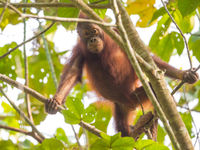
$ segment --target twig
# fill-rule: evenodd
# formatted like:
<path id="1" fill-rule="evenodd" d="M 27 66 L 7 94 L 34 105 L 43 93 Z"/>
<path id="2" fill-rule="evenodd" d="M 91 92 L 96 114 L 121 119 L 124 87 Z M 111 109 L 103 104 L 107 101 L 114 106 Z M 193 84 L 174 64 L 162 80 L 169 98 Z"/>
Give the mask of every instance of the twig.
<path id="1" fill-rule="evenodd" d="M 24 44 L 23 47 L 24 58 L 25 74 L 24 72 L 25 80 L 25 85 L 28 86 L 29 86 L 28 71 L 28 64 L 26 50 L 26 44 Z M 25 97 L 27 112 L 29 118 L 32 123 L 34 124 L 33 118 L 32 115 L 31 107 L 30 98 L 28 94 L 26 93 L 25 92 Z M 26 40 L 26 20 L 24 17 L 23 21 L 24 25 L 24 33 L 23 42 L 27 41 Z M 24 14 L 26 12 L 26 8 L 22 8 L 24 9 L 22 10 Z M 25 2 L 27 2 L 27 0 L 22 0 Z"/>
<path id="2" fill-rule="evenodd" d="M 104 0 L 98 0 L 91 3 L 92 4 L 96 4 L 106 1 Z"/>
<path id="3" fill-rule="evenodd" d="M 196 144 L 199 139 L 200 129 L 199 130 L 197 134 L 197 137 L 194 144 L 195 146 Z M 199 146 L 200 148 L 200 143 Z"/>
<path id="4" fill-rule="evenodd" d="M 37 135 L 38 135 L 43 139 L 45 139 L 45 137 L 39 132 L 35 126 L 24 113 L 24 112 L 21 111 L 15 104 L 12 100 L 8 98 L 8 97 L 4 92 L 2 89 L 2 87 L 0 87 L 0 91 L 3 95 L 8 101 L 17 112 L 18 112 L 21 117 L 23 117 L 26 122 L 31 126 L 35 133 L 36 131 Z"/>
<path id="5" fill-rule="evenodd" d="M 9 3 L 8 2 L 6 3 L 0 0 L 0 2 L 4 4 L 5 5 L 6 5 L 20 16 L 23 14 L 16 8 Z"/>
<path id="6" fill-rule="evenodd" d="M 1 56 L 0 55 L 0 59 L 1 59 L 7 56 L 12 52 L 16 50 L 16 49 L 29 42 L 36 38 L 50 29 L 54 24 L 54 22 L 44 30 L 41 32 L 37 34 L 31 38 L 21 43 L 6 53 Z"/>
<path id="7" fill-rule="evenodd" d="M 104 133 L 93 126 L 82 121 L 78 124 L 81 126 L 85 129 L 86 129 L 90 132 L 94 134 L 99 137 L 101 137 L 101 135 L 99 134 Z"/>
<path id="8" fill-rule="evenodd" d="M 113 27 L 116 26 L 109 23 L 103 22 L 102 22 L 90 19 L 76 18 L 68 18 L 60 17 L 44 16 L 40 16 L 28 14 L 22 14 L 22 17 L 25 18 L 33 18 L 42 19 L 59 22 L 79 22 L 92 23 L 104 26 L 108 26 Z"/>
<path id="9" fill-rule="evenodd" d="M 24 7 L 28 8 L 32 7 L 39 8 L 43 7 L 46 8 L 61 7 L 59 8 L 66 7 L 77 7 L 74 4 L 70 3 L 9 3 L 15 7 L 19 8 Z M 105 9 L 110 8 L 110 4 L 87 4 L 92 8 L 101 9 Z M 4 7 L 4 5 L 2 4 L 0 4 L 0 8 Z"/>
<path id="10" fill-rule="evenodd" d="M 182 106 L 178 104 L 177 103 L 177 107 L 179 107 L 183 109 L 189 110 L 189 108 L 184 106 Z M 198 113 L 200 113 L 200 111 L 199 110 L 191 109 L 190 110 L 190 111 Z"/>
<path id="11" fill-rule="evenodd" d="M 0 18 L 0 24 L 1 24 L 3 17 L 4 14 L 6 10 L 8 5 L 6 4 L 8 4 L 8 0 L 7 0 L 1 13 Z"/>
<path id="12" fill-rule="evenodd" d="M 16 81 L 15 81 L 8 77 L 2 74 L 0 74 L 0 80 L 1 80 L 9 84 L 10 85 L 11 85 L 21 90 L 26 93 L 30 94 L 31 95 L 40 101 L 40 102 L 45 103 L 48 99 L 36 91 L 35 91 L 32 89 L 26 86 L 25 86 L 22 84 Z"/>
<path id="13" fill-rule="evenodd" d="M 79 150 L 83 150 L 79 140 L 78 134 L 77 136 L 75 129 L 74 128 L 74 126 L 71 126 L 75 136 L 79 149 Z"/>
<path id="14" fill-rule="evenodd" d="M 182 81 L 181 82 L 177 87 L 175 87 L 171 93 L 171 95 L 173 95 L 181 88 L 184 83 L 186 83 L 184 80 Z M 200 69 L 200 65 L 193 71 L 196 72 Z"/>
<path id="15" fill-rule="evenodd" d="M 2 129 L 9 130 L 21 133 L 32 137 L 38 141 L 40 144 L 42 141 L 42 139 L 37 136 L 32 132 L 31 132 L 21 129 L 16 128 L 3 125 L 0 125 L 1 130 Z"/>
<path id="16" fill-rule="evenodd" d="M 184 40 L 186 46 L 188 58 L 189 60 L 191 70 L 193 67 L 190 55 L 189 48 L 186 38 L 178 25 L 175 21 L 171 14 L 170 13 L 163 0 L 161 0 L 162 3 L 165 9 L 172 21 L 175 25 L 176 27 L 179 31 Z"/>

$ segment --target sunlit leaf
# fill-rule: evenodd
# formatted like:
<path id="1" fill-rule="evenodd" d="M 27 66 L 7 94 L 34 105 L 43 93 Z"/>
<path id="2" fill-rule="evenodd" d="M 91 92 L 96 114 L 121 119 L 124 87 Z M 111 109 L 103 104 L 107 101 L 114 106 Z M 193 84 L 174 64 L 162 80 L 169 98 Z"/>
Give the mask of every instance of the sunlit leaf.
<path id="1" fill-rule="evenodd" d="M 3 18 L 0 24 L 0 27 L 3 31 L 5 27 L 9 24 L 15 25 L 23 21 L 19 19 L 19 15 L 15 12 L 10 9 L 6 9 L 6 10 L 3 15 Z M 0 12 L 4 11 L 3 10 L 3 8 L 0 8 Z"/>
<path id="2" fill-rule="evenodd" d="M 181 14 L 177 9 L 173 14 L 173 16 L 176 22 L 180 28 L 183 33 L 188 33 L 192 31 L 194 27 L 194 15 L 189 15 L 184 17 L 183 18 Z"/>
<path id="3" fill-rule="evenodd" d="M 152 21 L 151 24 L 149 24 L 152 18 L 154 13 L 156 10 L 156 9 L 153 5 L 155 4 L 155 0 L 129 0 L 127 1 L 127 5 L 126 9 L 129 14 L 136 14 L 140 16 L 140 18 L 137 23 L 137 26 L 142 27 L 146 27 L 152 25 Z"/>
<path id="4" fill-rule="evenodd" d="M 169 150 L 169 148 L 163 145 L 151 140 L 139 140 L 141 141 L 137 141 L 135 144 L 135 148 L 138 150 Z"/>

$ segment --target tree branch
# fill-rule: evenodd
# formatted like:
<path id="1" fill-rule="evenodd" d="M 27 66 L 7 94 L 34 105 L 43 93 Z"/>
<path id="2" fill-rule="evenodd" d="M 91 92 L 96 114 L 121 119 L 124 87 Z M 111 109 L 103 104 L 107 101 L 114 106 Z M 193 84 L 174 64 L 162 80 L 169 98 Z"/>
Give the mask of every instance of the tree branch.
<path id="1" fill-rule="evenodd" d="M 59 8 L 66 7 L 77 7 L 74 4 L 70 3 L 9 3 L 12 5 L 17 8 L 20 8 L 24 7 L 28 8 L 32 7 L 37 8 L 50 8 L 61 7 Z M 101 9 L 105 9 L 110 8 L 110 4 L 90 4 L 88 5 L 92 8 Z M 4 7 L 4 4 L 0 4 L 0 8 Z"/>
<path id="2" fill-rule="evenodd" d="M 48 99 L 36 91 L 35 91 L 32 89 L 16 81 L 15 81 L 8 77 L 2 74 L 0 74 L 0 80 L 1 80 L 23 91 L 24 92 L 28 93 L 29 94 L 39 100 L 40 102 L 45 103 L 49 100 Z M 103 132 L 97 129 L 93 126 L 83 121 L 80 121 L 79 125 L 86 129 L 90 132 L 100 137 L 102 136 L 99 134 Z M 58 107 L 62 110 L 64 110 L 64 108 L 62 106 Z"/>
<path id="3" fill-rule="evenodd" d="M 25 18 L 32 18 L 43 19 L 52 21 L 61 22 L 85 22 L 97 24 L 97 25 L 108 26 L 114 27 L 116 25 L 113 25 L 109 23 L 97 21 L 89 19 L 75 18 L 68 18 L 60 17 L 44 16 L 40 16 L 28 14 L 22 14 L 22 17 Z"/>
<path id="4" fill-rule="evenodd" d="M 3 125 L 0 125 L 1 130 L 2 129 L 9 130 L 21 133 L 32 137 L 38 141 L 40 143 L 42 143 L 42 139 L 40 138 L 32 132 L 31 132 L 21 129 L 16 128 Z"/>
<path id="5" fill-rule="evenodd" d="M 24 67 L 25 71 L 24 73 L 25 81 L 25 85 L 28 86 L 29 86 L 29 81 L 28 74 L 29 76 L 28 68 L 28 64 L 26 50 L 26 44 L 23 45 L 24 61 Z M 30 101 L 30 97 L 26 92 L 25 95 L 25 99 L 27 111 L 28 117 L 29 117 L 31 122 L 34 124 L 33 118 L 32 115 L 31 105 Z M 23 35 L 24 33 L 23 42 L 27 41 L 26 40 L 26 20 L 24 17 L 23 21 L 24 27 L 24 31 Z M 26 14 L 26 8 L 25 8 L 22 10 L 24 14 L 25 12 Z M 22 0 L 25 2 L 27 2 L 27 0 Z"/>
<path id="6" fill-rule="evenodd" d="M 38 37 L 50 29 L 54 24 L 54 22 L 44 30 L 41 32 L 37 34 L 31 38 L 21 43 L 6 53 L 4 55 L 0 56 L 0 60 L 5 57 L 9 55 L 10 53 L 14 51 L 18 48 L 27 43 Z"/>
<path id="7" fill-rule="evenodd" d="M 37 135 L 38 135 L 42 138 L 40 139 L 45 139 L 43 135 L 39 132 L 35 126 L 30 120 L 27 116 L 26 118 L 26 114 L 25 116 L 24 112 L 21 111 L 15 104 L 12 100 L 8 98 L 8 97 L 4 92 L 2 89 L 2 87 L 0 87 L 0 91 L 3 95 L 8 101 L 12 106 L 19 114 L 20 116 L 24 118 L 24 119 L 32 128 L 33 132 L 37 133 Z"/>

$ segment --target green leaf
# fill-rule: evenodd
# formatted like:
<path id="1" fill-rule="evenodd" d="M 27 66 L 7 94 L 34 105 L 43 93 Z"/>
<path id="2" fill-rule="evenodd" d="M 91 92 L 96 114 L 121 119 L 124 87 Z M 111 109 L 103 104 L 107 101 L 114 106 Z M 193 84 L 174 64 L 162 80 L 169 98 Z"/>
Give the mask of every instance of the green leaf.
<path id="1" fill-rule="evenodd" d="M 111 146 L 112 150 L 132 150 L 134 147 L 134 143 L 135 143 L 133 139 L 134 138 L 128 137 L 121 137 L 123 138 L 119 138 L 114 141 Z"/>
<path id="2" fill-rule="evenodd" d="M 192 31 L 194 27 L 194 15 L 190 15 L 183 17 L 180 12 L 181 11 L 177 10 L 173 13 L 173 18 L 174 16 L 175 21 L 178 25 L 183 33 L 188 33 Z"/>
<path id="3" fill-rule="evenodd" d="M 93 9 L 103 20 L 105 17 L 105 16 L 107 9 Z M 97 2 L 99 3 L 97 4 L 109 4 L 109 0 L 105 0 L 101 1 L 97 0 L 89 0 L 90 5 L 91 4 Z"/>
<path id="4" fill-rule="evenodd" d="M 182 16 L 186 16 L 193 12 L 194 10 L 195 12 L 195 10 L 198 6 L 200 2 L 199 0 L 178 0 L 178 8 L 180 11 L 182 15 Z"/>
<path id="5" fill-rule="evenodd" d="M 77 8 L 71 8 L 69 7 L 65 8 L 61 7 L 59 8 L 58 9 L 58 17 L 71 18 L 77 18 L 79 13 L 79 9 Z M 66 29 L 70 30 L 74 30 L 76 26 L 75 27 L 76 23 L 68 22 L 63 22 L 61 23 Z M 60 2 L 69 3 L 70 3 L 70 0 L 60 0 Z"/>
<path id="6" fill-rule="evenodd" d="M 67 103 L 65 103 L 68 108 L 72 113 L 77 114 L 75 115 L 80 117 L 78 118 L 81 118 L 83 113 L 84 113 L 84 106 L 82 102 L 80 101 L 82 100 L 74 97 L 68 96 L 66 102 Z"/>
<path id="7" fill-rule="evenodd" d="M 191 49 L 193 53 L 193 54 L 200 62 L 200 52 L 199 54 L 200 50 L 200 45 L 199 47 L 200 43 L 200 31 L 196 33 L 193 34 L 195 35 L 192 35 L 189 39 L 188 46 L 189 44 L 189 49 Z"/>
<path id="8" fill-rule="evenodd" d="M 96 111 L 94 106 L 91 105 L 85 109 L 83 115 L 83 119 L 82 117 L 83 121 L 84 121 L 88 123 L 90 123 L 94 120 L 96 115 Z"/>
<path id="9" fill-rule="evenodd" d="M 112 136 L 108 136 L 107 134 L 103 133 L 101 133 L 101 135 L 102 139 L 99 139 L 94 142 L 95 143 L 91 145 L 91 149 L 95 149 L 93 150 L 100 149 L 107 149 L 111 150 L 109 149 L 116 150 L 132 150 L 134 147 L 134 142 L 133 138 L 129 137 L 121 137 L 121 135 L 122 134 L 118 133 Z"/>
<path id="10" fill-rule="evenodd" d="M 162 144 L 164 144 L 165 136 L 167 135 L 165 130 L 164 129 L 164 128 L 159 125 L 158 126 L 157 137 L 157 141 Z"/>
<path id="11" fill-rule="evenodd" d="M 187 129 L 191 137 L 195 136 L 191 133 L 193 133 L 192 130 L 192 117 L 190 113 L 186 112 L 187 113 L 180 113 L 181 116 L 183 121 L 184 122 Z"/>
<path id="12" fill-rule="evenodd" d="M 121 133 L 120 132 L 112 136 L 111 137 L 110 142 L 111 144 L 115 142 L 117 139 L 121 138 Z"/>
<path id="13" fill-rule="evenodd" d="M 17 145 L 13 144 L 11 140 L 9 140 L 5 141 L 7 140 L 1 140 L 0 143 L 0 149 L 3 150 L 18 150 L 19 147 Z"/>
<path id="14" fill-rule="evenodd" d="M 93 150 L 110 150 L 110 146 L 109 145 L 106 141 L 102 139 L 100 139 L 96 140 L 91 146 L 90 149 Z"/>
<path id="15" fill-rule="evenodd" d="M 107 135 L 107 134 L 103 132 L 100 134 L 102 138 L 103 139 L 109 143 L 110 143 L 111 139 L 111 136 Z"/>
<path id="16" fill-rule="evenodd" d="M 12 53 L 5 57 L 6 58 L 1 59 L 0 64 L 0 73 L 1 73 L 8 76 L 13 79 L 16 80 L 17 75 L 19 77 L 23 77 L 24 68 L 22 55 L 21 51 L 18 50 L 20 49 L 16 49 L 16 50 L 12 52 Z M 12 43 L 4 45 L 3 47 L 0 47 L 0 56 L 4 55 L 6 53 L 12 49 L 13 48 L 17 46 L 17 43 L 13 42 Z"/>
<path id="17" fill-rule="evenodd" d="M 18 119 L 20 118 L 19 114 L 15 111 L 13 107 L 8 104 L 4 102 L 2 102 L 1 105 L 4 110 L 3 112 L 8 116 L 3 119 L 3 123 L 7 125 L 12 125 L 12 127 L 14 127 L 19 128 L 20 126 L 20 125 L 18 121 L 20 121 Z M 15 133 L 17 132 L 12 131 L 8 131 L 11 133 L 17 134 Z"/>
<path id="18" fill-rule="evenodd" d="M 40 147 L 40 149 L 45 150 L 54 150 L 52 149 L 57 150 L 63 150 L 64 146 L 61 141 L 58 140 L 54 138 L 50 138 L 52 139 L 45 139 L 42 143 Z"/>
<path id="19" fill-rule="evenodd" d="M 150 47 L 153 53 L 154 51 L 155 55 L 158 49 L 159 49 L 158 44 L 158 43 L 160 40 L 161 39 L 164 37 L 168 29 L 171 22 L 171 20 L 168 15 L 169 14 L 164 14 L 160 21 L 159 20 L 157 28 L 156 30 L 152 36 L 150 41 L 149 44 Z"/>
<path id="20" fill-rule="evenodd" d="M 162 16 L 167 13 L 164 7 L 161 7 L 161 8 L 155 11 L 151 20 L 150 19 L 150 23 L 154 21 L 160 17 L 161 16 Z"/>
<path id="21" fill-rule="evenodd" d="M 19 19 L 19 15 L 15 12 L 10 9 L 6 9 L 6 10 L 3 15 L 3 18 L 1 22 L 0 27 L 3 31 L 5 27 L 9 24 L 15 25 L 23 21 Z M 0 8 L 0 12 L 4 11 L 3 10 L 3 8 Z"/>
<path id="22" fill-rule="evenodd" d="M 62 112 L 63 116 L 64 114 L 65 122 L 71 124 L 76 124 L 80 123 L 81 119 L 81 115 L 80 117 L 77 113 L 72 112 L 69 110 L 63 110 Z"/>
<path id="23" fill-rule="evenodd" d="M 157 49 L 156 54 L 164 60 L 167 61 L 169 61 L 170 57 L 171 56 L 174 49 L 176 49 L 178 54 L 180 55 L 183 51 L 184 47 L 184 43 L 182 38 L 180 34 L 175 32 L 171 32 L 173 33 L 168 34 L 159 41 Z"/>
<path id="24" fill-rule="evenodd" d="M 55 136 L 56 136 L 56 139 L 61 140 L 67 144 L 69 145 L 70 143 L 66 135 L 64 130 L 61 128 L 57 128 Z"/>
<path id="25" fill-rule="evenodd" d="M 138 150 L 169 150 L 169 148 L 163 145 L 151 140 L 139 140 L 141 141 L 137 141 L 135 144 L 135 148 Z"/>

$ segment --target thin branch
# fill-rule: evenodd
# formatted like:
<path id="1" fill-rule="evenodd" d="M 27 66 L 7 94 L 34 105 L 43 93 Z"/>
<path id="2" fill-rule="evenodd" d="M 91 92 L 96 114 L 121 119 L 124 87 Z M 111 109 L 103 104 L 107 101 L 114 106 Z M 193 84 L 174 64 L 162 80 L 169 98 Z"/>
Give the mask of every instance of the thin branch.
<path id="1" fill-rule="evenodd" d="M 189 48 L 186 37 L 184 35 L 177 23 L 176 23 L 174 19 L 170 13 L 163 0 L 161 0 L 162 3 L 165 9 L 172 21 L 175 25 L 176 27 L 179 31 L 181 35 L 182 36 L 186 46 L 187 52 L 188 57 L 190 65 L 190 69 L 194 68 L 193 67 L 190 55 Z"/>
<path id="2" fill-rule="evenodd" d="M 116 26 L 109 23 L 97 21 L 91 19 L 75 18 L 68 18 L 60 17 L 44 16 L 40 16 L 28 14 L 22 14 L 22 17 L 25 18 L 32 18 L 43 19 L 52 21 L 61 22 L 82 22 L 93 23 L 98 25 L 107 26 L 113 27 Z"/>
<path id="3" fill-rule="evenodd" d="M 3 4 L 8 6 L 9 8 L 15 12 L 20 16 L 23 14 L 16 8 L 9 3 L 8 2 L 6 3 L 0 0 L 1 4 L 2 2 Z"/>
<path id="4" fill-rule="evenodd" d="M 16 49 L 29 42 L 38 37 L 42 34 L 49 30 L 54 24 L 54 22 L 44 30 L 41 32 L 37 34 L 31 38 L 21 43 L 6 53 L 1 56 L 0 55 L 0 59 L 1 59 L 7 56 L 12 52 L 16 50 Z"/>
<path id="5" fill-rule="evenodd" d="M 26 114 L 25 116 L 24 112 L 21 111 L 17 106 L 18 105 L 14 105 L 16 104 L 9 98 L 8 97 L 4 92 L 2 89 L 2 87 L 0 87 L 0 91 L 2 94 L 8 101 L 12 106 L 19 114 L 22 118 L 23 117 L 26 122 L 31 126 L 35 133 L 36 131 L 37 135 L 38 135 L 43 139 L 45 139 L 45 137 L 39 132 L 35 126 L 30 120 L 27 116 L 26 118 Z"/>
<path id="6" fill-rule="evenodd" d="M 2 129 L 9 130 L 21 133 L 32 137 L 38 141 L 40 144 L 42 141 L 42 139 L 37 136 L 32 132 L 31 132 L 21 129 L 16 128 L 3 125 L 0 125 L 1 130 Z"/>
<path id="7" fill-rule="evenodd" d="M 20 8 L 25 7 L 29 8 L 31 7 L 38 8 L 52 8 L 57 7 L 61 8 L 66 7 L 77 7 L 74 4 L 70 3 L 9 3 L 15 7 Z M 92 8 L 101 9 L 106 9 L 110 8 L 110 4 L 109 3 L 107 4 L 90 4 L 88 5 Z M 0 4 L 0 8 L 4 7 L 4 5 L 2 4 Z"/>
<path id="8" fill-rule="evenodd" d="M 16 128 L 3 125 L 0 124 L 0 128 L 3 128 L 4 129 L 13 131 L 22 133 L 26 135 L 30 135 L 31 133 L 31 132 L 21 129 Z"/>
<path id="9" fill-rule="evenodd" d="M 103 133 L 103 132 L 91 125 L 83 121 L 82 121 L 78 124 L 81 126 L 85 129 L 97 136 L 100 137 L 101 137 L 101 133 Z"/>
<path id="10" fill-rule="evenodd" d="M 25 80 L 25 85 L 28 86 L 29 86 L 28 71 L 28 64 L 26 50 L 26 44 L 24 44 L 23 47 L 24 58 L 25 74 L 24 72 Z M 29 118 L 32 123 L 34 124 L 33 118 L 32 115 L 31 107 L 30 98 L 28 94 L 26 93 L 25 92 L 25 97 L 27 112 Z M 26 40 L 26 20 L 24 17 L 23 21 L 24 25 L 24 33 L 23 42 L 27 41 Z M 26 12 L 26 8 L 22 8 L 24 9 L 22 10 L 24 14 Z M 25 2 L 27 2 L 27 0 L 22 0 Z"/>
<path id="11" fill-rule="evenodd" d="M 183 79 L 180 84 L 176 87 L 175 87 L 171 93 L 171 95 L 173 95 L 186 83 Z M 193 71 L 196 72 L 200 69 L 200 65 Z"/>
<path id="12" fill-rule="evenodd" d="M 194 144 L 195 146 L 198 140 L 199 141 L 199 140 L 200 128 L 197 134 L 197 137 Z M 200 143 L 199 142 L 199 147 L 200 147 Z"/>
<path id="13" fill-rule="evenodd" d="M 177 104 L 177 107 L 179 107 L 183 109 L 185 109 L 189 111 L 189 108 L 181 105 Z M 190 111 L 198 113 L 200 113 L 200 111 L 199 110 L 191 109 L 190 110 Z"/>
<path id="14" fill-rule="evenodd" d="M 0 80 L 1 80 L 23 91 L 24 92 L 25 92 L 29 94 L 39 100 L 40 102 L 45 103 L 49 100 L 48 99 L 36 91 L 16 81 L 15 81 L 8 77 L 2 74 L 0 74 Z M 81 126 L 86 129 L 90 132 L 100 137 L 102 136 L 99 134 L 103 132 L 97 129 L 93 126 L 83 121 L 82 121 L 78 124 Z M 63 110 L 65 109 L 61 106 L 57 106 L 62 110 Z"/>
<path id="15" fill-rule="evenodd" d="M 107 0 L 98 0 L 94 2 L 91 2 L 91 4 L 97 4 L 105 1 Z"/>
<path id="16" fill-rule="evenodd" d="M 8 5 L 6 4 L 8 4 L 8 0 L 7 0 L 4 6 L 0 16 L 0 25 L 3 19 L 3 16 L 6 10 Z"/>
<path id="17" fill-rule="evenodd" d="M 79 150 L 83 150 L 82 146 L 81 146 L 78 135 L 77 135 L 75 130 L 74 127 L 75 126 L 71 126 L 75 136 L 79 149 Z"/>
<path id="18" fill-rule="evenodd" d="M 24 92 L 29 94 L 40 101 L 40 102 L 45 103 L 48 99 L 36 91 L 26 86 L 25 86 L 22 84 L 16 81 L 15 81 L 8 77 L 2 74 L 0 74 L 0 80 L 1 80 L 9 84 L 10 85 L 11 85 L 23 91 Z"/>

